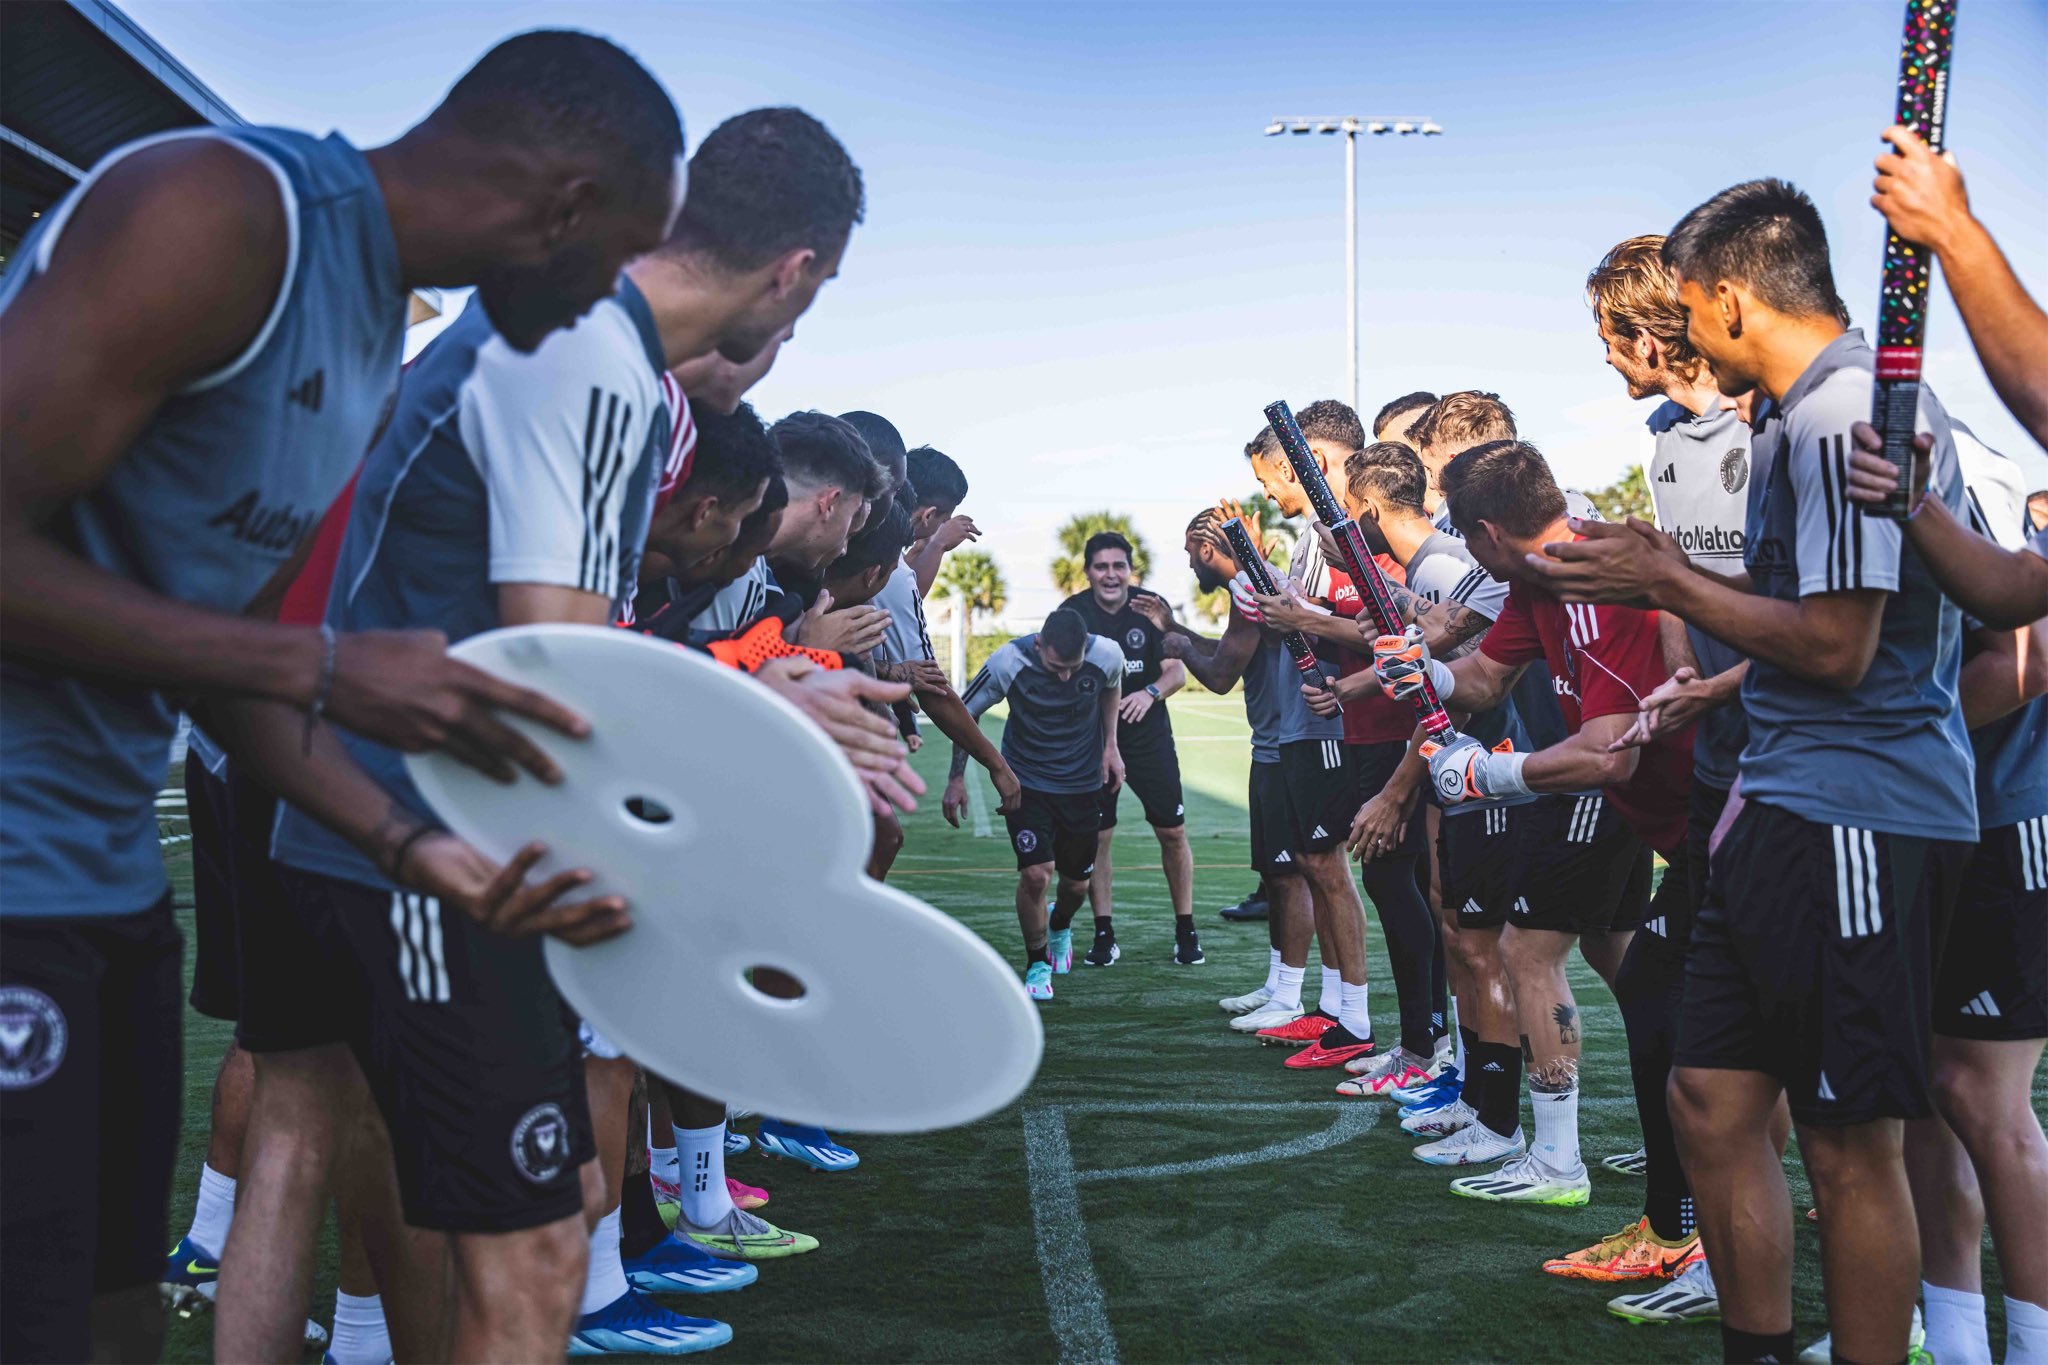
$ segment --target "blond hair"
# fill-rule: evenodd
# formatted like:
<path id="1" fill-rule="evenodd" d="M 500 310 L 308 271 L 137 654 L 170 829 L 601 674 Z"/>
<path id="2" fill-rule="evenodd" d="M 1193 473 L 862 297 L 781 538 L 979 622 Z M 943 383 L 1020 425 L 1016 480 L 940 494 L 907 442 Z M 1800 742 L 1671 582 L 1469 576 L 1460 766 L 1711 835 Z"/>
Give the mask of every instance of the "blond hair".
<path id="1" fill-rule="evenodd" d="M 1677 284 L 1662 260 L 1663 234 L 1645 234 L 1628 239 L 1613 247 L 1589 274 L 1585 283 L 1588 303 L 1609 334 L 1627 342 L 1646 334 L 1656 341 L 1665 354 L 1665 364 L 1687 380 L 1697 379 L 1704 363 L 1687 339 L 1686 316 L 1678 301 Z"/>
<path id="2" fill-rule="evenodd" d="M 1486 442 L 1515 439 L 1518 433 L 1512 412 L 1497 394 L 1471 390 L 1450 393 L 1438 400 L 1410 429 L 1409 435 L 1418 450 L 1429 450 L 1441 459 Z"/>

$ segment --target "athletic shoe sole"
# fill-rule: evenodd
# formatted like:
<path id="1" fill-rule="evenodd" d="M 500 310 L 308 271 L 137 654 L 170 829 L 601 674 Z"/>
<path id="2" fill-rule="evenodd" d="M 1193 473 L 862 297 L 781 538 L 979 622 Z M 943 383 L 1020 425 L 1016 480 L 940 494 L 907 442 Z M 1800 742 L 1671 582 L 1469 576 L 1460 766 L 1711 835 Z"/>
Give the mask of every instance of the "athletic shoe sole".
<path id="1" fill-rule="evenodd" d="M 1578 1207 L 1588 1205 L 1590 1197 L 1590 1187 L 1552 1187 L 1549 1193 L 1522 1193 L 1511 1190 L 1504 1192 L 1471 1187 L 1471 1185 L 1492 1182 L 1504 1185 L 1519 1185 L 1523 1182 L 1507 1182 L 1493 1176 L 1467 1177 L 1452 1183 L 1451 1191 L 1459 1196 L 1489 1202 L 1511 1202 L 1566 1207 Z"/>
<path id="2" fill-rule="evenodd" d="M 1700 1295 L 1673 1285 L 1661 1289 L 1618 1297 L 1607 1304 L 1607 1310 L 1613 1315 L 1635 1325 L 1681 1325 L 1687 1323 L 1720 1321 L 1721 1313 L 1718 1298 Z"/>

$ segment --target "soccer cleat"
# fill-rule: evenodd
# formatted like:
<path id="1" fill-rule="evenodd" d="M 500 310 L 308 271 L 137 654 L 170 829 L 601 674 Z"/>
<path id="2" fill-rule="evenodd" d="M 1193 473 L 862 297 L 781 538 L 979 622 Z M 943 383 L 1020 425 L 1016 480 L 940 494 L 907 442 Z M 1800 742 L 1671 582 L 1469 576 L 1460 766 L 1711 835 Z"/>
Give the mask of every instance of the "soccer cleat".
<path id="1" fill-rule="evenodd" d="M 1924 1349 L 1925 1335 L 1924 1323 L 1920 1307 L 1915 1304 L 1909 1337 L 1909 1348 L 1906 1358 L 1907 1365 L 1918 1365 L 1933 1360 Z M 1796 1358 L 1803 1365 L 1827 1365 L 1832 1359 L 1831 1332 L 1800 1352 Z"/>
<path id="2" fill-rule="evenodd" d="M 1494 1202 L 1519 1202 L 1563 1206 L 1585 1206 L 1590 1200 L 1590 1181 L 1583 1167 L 1575 1175 L 1550 1172 L 1533 1154 L 1526 1154 L 1493 1172 L 1460 1178 L 1451 1183 L 1452 1192 L 1465 1197 Z"/>
<path id="3" fill-rule="evenodd" d="M 1205 964 L 1206 958 L 1197 935 L 1191 928 L 1183 932 L 1177 932 L 1173 957 L 1174 964 L 1181 966 L 1192 966 Z"/>
<path id="4" fill-rule="evenodd" d="M 733 1291 L 754 1283 L 760 1273 L 752 1263 L 719 1255 L 688 1239 L 671 1235 L 640 1256 L 624 1259 L 624 1269 L 629 1285 L 646 1293 L 712 1293 Z"/>
<path id="5" fill-rule="evenodd" d="M 1457 1066 L 1439 1056 L 1426 1071 L 1427 1079 L 1416 1084 L 1397 1086 L 1388 1097 L 1404 1106 L 1423 1103 L 1437 1103 L 1462 1096 L 1462 1080 Z"/>
<path id="6" fill-rule="evenodd" d="M 1700 1248 L 1697 1233 L 1675 1246 L 1665 1246 L 1653 1238 L 1647 1216 L 1590 1246 L 1544 1263 L 1544 1272 L 1562 1277 L 1609 1282 L 1671 1278 Z"/>
<path id="7" fill-rule="evenodd" d="M 725 1177 L 729 1196 L 737 1207 L 749 1211 L 765 1206 L 770 1200 L 770 1195 L 765 1189 L 747 1185 L 730 1177 Z"/>
<path id="8" fill-rule="evenodd" d="M 219 1260 L 186 1236 L 169 1253 L 159 1287 L 162 1306 L 184 1318 L 213 1309 L 218 1288 Z M 322 1349 L 329 1344 L 329 1331 L 317 1321 L 306 1319 L 302 1335 L 303 1346 Z"/>
<path id="9" fill-rule="evenodd" d="M 1289 1023 L 1256 1029 L 1255 1035 L 1268 1045 L 1277 1044 L 1299 1046 L 1316 1043 L 1336 1022 L 1335 1017 L 1316 1011 L 1303 1014 Z"/>
<path id="10" fill-rule="evenodd" d="M 732 1340 L 732 1329 L 726 1323 L 678 1315 L 630 1289 L 612 1303 L 580 1317 L 567 1344 L 567 1356 L 576 1357 L 609 1355 L 656 1356 L 677 1356 L 715 1348 Z"/>
<path id="11" fill-rule="evenodd" d="M 1314 1042 L 1284 1058 L 1283 1065 L 1296 1069 L 1309 1069 L 1335 1067 L 1371 1051 L 1375 1044 L 1370 1037 L 1360 1039 L 1338 1024 L 1330 1027 Z"/>
<path id="12" fill-rule="evenodd" d="M 1522 1156 L 1526 1150 L 1526 1142 L 1519 1127 L 1510 1137 L 1500 1135 L 1476 1121 L 1443 1138 L 1413 1149 L 1414 1157 L 1425 1164 L 1451 1166 L 1486 1164 Z"/>
<path id="13" fill-rule="evenodd" d="M 1224 908 L 1219 913 L 1221 918 L 1234 922 L 1249 922 L 1265 920 L 1269 915 L 1269 903 L 1259 891 L 1254 891 L 1236 905 Z"/>
<path id="14" fill-rule="evenodd" d="M 1054 974 L 1067 974 L 1071 971 L 1073 958 L 1072 939 L 1072 929 L 1049 932 L 1048 940 L 1048 950 Z"/>
<path id="15" fill-rule="evenodd" d="M 1378 1073 L 1354 1076 L 1336 1086 L 1336 1092 L 1342 1096 L 1364 1098 L 1387 1098 L 1399 1085 L 1428 1079 L 1426 1071 L 1405 1061 Z"/>
<path id="16" fill-rule="evenodd" d="M 725 1154 L 729 1156 L 741 1154 L 749 1150 L 752 1144 L 747 1135 L 729 1127 L 725 1139 Z"/>
<path id="17" fill-rule="evenodd" d="M 758 1129 L 757 1144 L 762 1154 L 794 1161 L 823 1172 L 834 1173 L 851 1170 L 859 1165 L 860 1159 L 854 1151 L 836 1142 L 820 1128 L 785 1123 L 765 1118 Z"/>
<path id="18" fill-rule="evenodd" d="M 1640 1176 L 1645 1173 L 1647 1164 L 1647 1154 L 1645 1148 L 1638 1148 L 1635 1152 L 1608 1156 L 1601 1161 L 1602 1167 L 1622 1174 Z"/>
<path id="19" fill-rule="evenodd" d="M 1237 1016 L 1229 1021 L 1230 1028 L 1241 1033 L 1257 1034 L 1267 1029 L 1287 1027 L 1304 1016 L 1300 1005 L 1287 1006 L 1269 1002 L 1257 1009 Z"/>
<path id="20" fill-rule="evenodd" d="M 1239 1016 L 1258 1011 L 1272 1000 L 1272 994 L 1263 986 L 1256 990 L 1239 996 L 1223 998 L 1219 1002 L 1219 1008 L 1227 1014 Z"/>
<path id="21" fill-rule="evenodd" d="M 169 1253 L 160 1282 L 160 1294 L 165 1308 L 186 1317 L 211 1308 L 218 1285 L 219 1260 L 198 1246 L 187 1236 Z"/>
<path id="22" fill-rule="evenodd" d="M 819 1244 L 815 1237 L 783 1230 L 750 1213 L 736 1209 L 711 1229 L 693 1227 L 685 1220 L 678 1220 L 676 1235 L 687 1237 L 713 1252 L 746 1260 L 775 1259 L 803 1254 L 815 1250 Z"/>
<path id="23" fill-rule="evenodd" d="M 1477 1112 L 1459 1099 L 1442 1106 L 1402 1117 L 1400 1125 L 1404 1132 L 1423 1137 L 1444 1138 L 1476 1124 Z"/>
<path id="24" fill-rule="evenodd" d="M 1024 976 L 1025 989 L 1030 999 L 1042 1002 L 1054 999 L 1054 992 L 1052 982 L 1053 968 L 1049 963 L 1039 962 L 1030 966 Z"/>
<path id="25" fill-rule="evenodd" d="M 1666 1324 L 1718 1320 L 1721 1314 L 1717 1290 L 1705 1254 L 1695 1251 L 1678 1275 L 1668 1284 L 1645 1291 L 1617 1297 L 1608 1303 L 1608 1312 L 1635 1324 Z"/>
<path id="26" fill-rule="evenodd" d="M 1095 967 L 1108 967 L 1114 965 L 1120 957 L 1120 950 L 1112 933 L 1098 932 L 1088 952 L 1082 959 L 1084 965 Z"/>

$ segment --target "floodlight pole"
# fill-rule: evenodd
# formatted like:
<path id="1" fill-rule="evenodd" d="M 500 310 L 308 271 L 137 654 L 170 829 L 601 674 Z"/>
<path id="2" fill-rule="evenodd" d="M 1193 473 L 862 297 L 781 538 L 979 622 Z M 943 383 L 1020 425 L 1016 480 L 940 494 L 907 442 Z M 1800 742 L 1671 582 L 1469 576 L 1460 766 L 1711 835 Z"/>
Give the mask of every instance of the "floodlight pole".
<path id="1" fill-rule="evenodd" d="M 1347 367 L 1349 400 L 1354 411 L 1358 410 L 1360 378 L 1357 205 L 1357 136 L 1361 131 L 1381 135 L 1391 131 L 1404 136 L 1418 133 L 1428 136 L 1442 135 L 1443 128 L 1430 118 L 1369 119 L 1348 116 L 1340 118 L 1275 118 L 1265 127 L 1265 135 L 1272 136 L 1285 132 L 1334 134 L 1342 131 L 1345 139 L 1345 244 L 1346 262 L 1345 307 L 1347 342 Z"/>

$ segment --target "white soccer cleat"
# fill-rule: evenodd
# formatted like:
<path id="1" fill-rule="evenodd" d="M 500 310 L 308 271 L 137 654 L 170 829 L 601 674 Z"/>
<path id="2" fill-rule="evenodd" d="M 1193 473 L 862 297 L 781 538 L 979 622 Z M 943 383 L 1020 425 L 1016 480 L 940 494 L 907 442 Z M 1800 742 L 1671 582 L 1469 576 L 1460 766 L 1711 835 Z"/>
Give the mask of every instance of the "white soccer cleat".
<path id="1" fill-rule="evenodd" d="M 1703 1255 L 1694 1257 L 1684 1270 L 1670 1282 L 1646 1291 L 1619 1296 L 1607 1304 L 1609 1312 L 1630 1322 L 1641 1324 L 1665 1324 L 1715 1320 L 1721 1316 L 1718 1294 L 1708 1262 Z"/>
<path id="2" fill-rule="evenodd" d="M 1451 1183 L 1452 1192 L 1461 1196 L 1493 1202 L 1517 1202 L 1564 1206 L 1583 1206 L 1589 1202 L 1591 1185 L 1583 1164 L 1576 1173 L 1554 1173 L 1530 1152 L 1492 1172 L 1460 1178 Z"/>
<path id="3" fill-rule="evenodd" d="M 1477 1113 L 1471 1106 L 1459 1100 L 1435 1109 L 1412 1115 L 1401 1120 L 1402 1131 L 1421 1137 L 1444 1138 L 1476 1125 Z"/>
<path id="4" fill-rule="evenodd" d="M 1415 1158 L 1427 1164 L 1446 1166 L 1485 1164 L 1522 1156 L 1526 1150 L 1526 1142 L 1519 1126 L 1509 1137 L 1497 1134 L 1480 1123 L 1474 1122 L 1439 1140 L 1417 1147 L 1413 1152 Z"/>
<path id="5" fill-rule="evenodd" d="M 1797 1354 L 1797 1360 L 1803 1365 L 1827 1365 L 1833 1359 L 1831 1332 Z M 1920 1307 L 1915 1304 L 1909 1338 L 1908 1361 L 1912 1360 L 1923 1351 L 1925 1340 L 1924 1323 Z"/>
<path id="6" fill-rule="evenodd" d="M 1269 1002 L 1256 1009 L 1239 1015 L 1229 1021 L 1229 1027 L 1242 1033 L 1254 1034 L 1263 1029 L 1284 1026 L 1302 1017 L 1305 1011 L 1299 1004 L 1291 1007 Z"/>
<path id="7" fill-rule="evenodd" d="M 1272 998 L 1272 993 L 1263 987 L 1245 994 L 1219 1000 L 1219 1008 L 1227 1014 L 1241 1015 L 1255 1011 L 1268 1004 Z"/>

